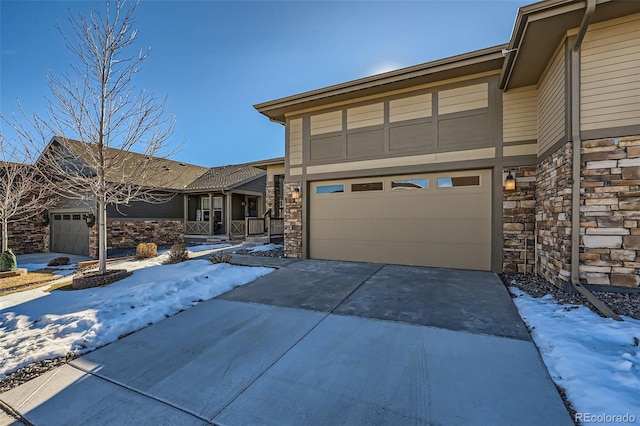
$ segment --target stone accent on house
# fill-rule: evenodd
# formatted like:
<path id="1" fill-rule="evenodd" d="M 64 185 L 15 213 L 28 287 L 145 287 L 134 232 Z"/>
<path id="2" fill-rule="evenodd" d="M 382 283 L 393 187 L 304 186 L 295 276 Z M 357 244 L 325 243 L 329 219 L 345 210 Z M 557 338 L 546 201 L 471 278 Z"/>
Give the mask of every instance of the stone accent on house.
<path id="1" fill-rule="evenodd" d="M 285 257 L 298 258 L 302 258 L 302 208 L 304 195 L 301 182 L 286 182 L 284 186 L 284 201 L 285 205 L 284 216 L 284 235 Z M 301 197 L 297 199 L 292 198 L 293 189 L 297 187 L 301 188 Z"/>
<path id="2" fill-rule="evenodd" d="M 16 222 L 10 222 L 8 225 L 8 246 L 16 255 L 23 254 L 49 252 L 49 227 L 45 225 L 44 220 L 40 214 L 34 217 Z M 0 239 L 2 235 L 0 228 Z"/>
<path id="3" fill-rule="evenodd" d="M 531 166 L 523 166 L 504 170 L 504 174 L 510 171 L 516 180 L 516 190 L 504 190 L 503 195 L 503 236 L 504 240 L 503 251 L 503 271 L 533 273 L 535 257 L 535 223 L 536 165 Z"/>
<path id="4" fill-rule="evenodd" d="M 271 210 L 273 217 L 277 217 L 276 215 L 278 211 L 278 206 L 276 206 L 276 189 L 273 182 L 269 181 L 271 182 L 267 182 L 266 189 L 265 198 L 265 202 L 266 210 L 272 209 Z"/>
<path id="5" fill-rule="evenodd" d="M 640 288 L 640 229 L 638 225 L 640 218 L 640 136 L 583 141 L 581 147 L 582 187 L 580 220 L 581 248 L 579 269 L 581 281 L 590 284 L 607 285 Z"/>
<path id="6" fill-rule="evenodd" d="M 184 225 L 182 220 L 160 220 L 151 219 L 147 220 L 129 220 L 107 221 L 107 248 L 128 248 L 135 247 L 140 243 L 145 243 L 152 242 L 158 245 L 172 245 L 184 242 Z M 95 226 L 90 229 L 90 256 L 97 257 L 98 253 L 98 227 Z"/>
<path id="7" fill-rule="evenodd" d="M 571 267 L 571 231 L 572 173 L 572 143 L 567 143 L 540 163 L 537 168 L 536 190 L 535 188 L 537 230 L 536 247 L 538 257 L 537 268 L 537 273 L 556 286 L 562 286 L 563 281 L 570 281 Z"/>

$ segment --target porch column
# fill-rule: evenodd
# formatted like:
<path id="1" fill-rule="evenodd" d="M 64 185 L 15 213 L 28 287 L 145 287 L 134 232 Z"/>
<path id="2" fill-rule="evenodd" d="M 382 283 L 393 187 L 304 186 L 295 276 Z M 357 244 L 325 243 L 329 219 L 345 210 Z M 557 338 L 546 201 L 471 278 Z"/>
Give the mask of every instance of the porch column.
<path id="1" fill-rule="evenodd" d="M 214 227 L 213 224 L 214 220 L 213 207 L 213 195 L 210 191 L 208 194 L 209 202 L 209 235 L 213 235 L 214 231 Z"/>
<path id="2" fill-rule="evenodd" d="M 186 235 L 187 231 L 188 213 L 188 196 L 187 194 L 183 194 L 183 211 L 184 221 L 183 225 L 184 231 L 183 231 Z"/>
<path id="3" fill-rule="evenodd" d="M 225 233 L 227 234 L 227 238 L 231 239 L 231 232 L 232 210 L 232 194 L 233 193 L 229 192 L 225 194 L 225 221 L 224 219 L 225 227 Z"/>

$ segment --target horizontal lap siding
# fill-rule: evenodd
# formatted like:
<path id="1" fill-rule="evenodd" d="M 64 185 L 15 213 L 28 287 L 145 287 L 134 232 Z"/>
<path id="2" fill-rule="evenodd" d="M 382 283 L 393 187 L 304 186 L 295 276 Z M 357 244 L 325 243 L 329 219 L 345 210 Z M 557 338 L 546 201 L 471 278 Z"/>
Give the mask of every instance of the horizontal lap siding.
<path id="1" fill-rule="evenodd" d="M 581 61 L 581 131 L 636 125 L 640 125 L 640 13 L 626 17 L 597 24 L 590 26 L 582 46 Z"/>
<path id="2" fill-rule="evenodd" d="M 488 106 L 488 83 L 479 84 L 453 89 L 438 92 L 438 113 L 439 115 L 489 107 Z"/>
<path id="3" fill-rule="evenodd" d="M 565 50 L 563 46 L 557 53 L 539 86 L 538 93 L 538 106 L 537 110 L 538 120 L 538 156 L 543 154 L 565 135 L 565 116 L 566 112 L 565 101 L 566 96 L 565 79 Z"/>
<path id="4" fill-rule="evenodd" d="M 503 93 L 503 142 L 513 142 L 537 139 L 537 121 L 538 93 L 537 88 L 533 87 L 525 90 Z"/>
<path id="5" fill-rule="evenodd" d="M 289 165 L 302 165 L 302 118 L 292 119 L 289 126 Z"/>
<path id="6" fill-rule="evenodd" d="M 310 133 L 312 136 L 315 135 L 334 132 L 338 132 L 342 131 L 342 111 L 334 111 L 328 113 L 320 114 L 312 116 L 310 122 Z"/>
<path id="7" fill-rule="evenodd" d="M 393 100 L 389 101 L 389 120 L 391 123 L 421 118 L 427 118 L 432 116 L 432 96 L 431 92 L 426 94 Z"/>
<path id="8" fill-rule="evenodd" d="M 384 103 L 376 103 L 347 109 L 347 128 L 352 129 L 384 124 Z"/>

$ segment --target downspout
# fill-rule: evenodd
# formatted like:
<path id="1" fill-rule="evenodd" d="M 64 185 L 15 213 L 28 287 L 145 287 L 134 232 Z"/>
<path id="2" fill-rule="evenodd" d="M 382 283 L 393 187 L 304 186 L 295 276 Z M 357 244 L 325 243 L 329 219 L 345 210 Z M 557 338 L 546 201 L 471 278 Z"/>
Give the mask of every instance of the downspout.
<path id="1" fill-rule="evenodd" d="M 580 53 L 581 45 L 594 14 L 596 7 L 596 0 L 586 0 L 585 12 L 573 47 L 571 51 L 571 133 L 573 153 L 572 158 L 572 190 L 571 253 L 571 285 L 603 314 L 619 321 L 623 320 L 605 304 L 580 284 L 579 276 L 580 221 L 581 153 L 580 120 Z"/>

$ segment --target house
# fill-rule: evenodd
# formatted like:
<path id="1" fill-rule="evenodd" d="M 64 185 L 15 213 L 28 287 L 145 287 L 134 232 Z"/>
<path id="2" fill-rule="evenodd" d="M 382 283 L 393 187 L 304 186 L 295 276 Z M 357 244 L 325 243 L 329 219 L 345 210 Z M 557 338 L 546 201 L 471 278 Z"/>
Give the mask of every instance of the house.
<path id="1" fill-rule="evenodd" d="M 262 217 L 264 213 L 264 203 L 266 183 L 266 171 L 248 164 L 213 167 L 185 187 L 183 191 L 185 233 L 189 236 L 216 235 L 224 235 L 228 237 L 245 235 L 245 218 L 249 217 L 254 218 Z"/>
<path id="2" fill-rule="evenodd" d="M 114 182 L 135 164 L 140 161 L 151 161 L 155 165 L 136 183 L 153 190 L 153 196 L 158 202 L 135 201 L 117 206 L 111 204 L 107 205 L 107 244 L 110 249 L 135 247 L 140 242 L 154 242 L 159 245 L 169 245 L 183 242 L 186 237 L 244 237 L 246 217 L 260 217 L 264 214 L 266 171 L 246 164 L 209 168 L 161 158 L 150 158 L 138 153 L 128 152 L 121 162 L 116 149 L 108 148 L 107 157 L 118 158 L 107 170 L 107 180 Z M 82 199 L 63 198 L 42 217 L 37 217 L 14 226 L 10 231 L 11 245 L 16 253 L 49 251 L 85 255 L 96 257 L 98 249 L 98 230 L 95 222 L 96 202 L 88 195 Z M 83 170 L 89 162 L 84 156 L 91 155 L 92 147 L 87 143 L 55 136 L 45 150 L 56 152 L 57 160 Z M 16 230 L 29 238 L 16 236 Z"/>
<path id="3" fill-rule="evenodd" d="M 294 257 L 379 262 L 492 271 L 534 271 L 559 286 L 567 282 L 629 287 L 640 287 L 640 22 L 640 2 L 608 0 L 547 0 L 520 8 L 509 43 L 254 105 L 260 113 L 285 126 L 285 167 L 284 200 L 286 257 Z"/>

